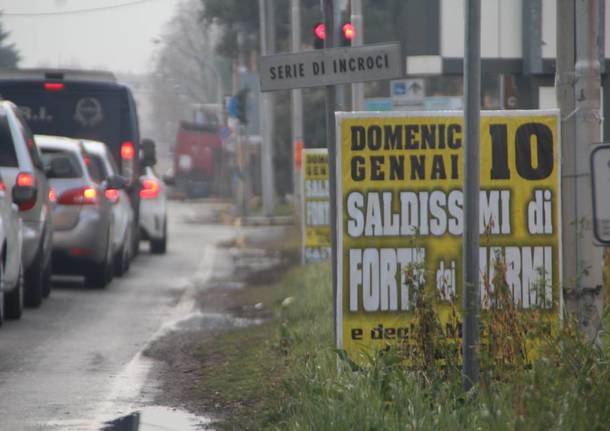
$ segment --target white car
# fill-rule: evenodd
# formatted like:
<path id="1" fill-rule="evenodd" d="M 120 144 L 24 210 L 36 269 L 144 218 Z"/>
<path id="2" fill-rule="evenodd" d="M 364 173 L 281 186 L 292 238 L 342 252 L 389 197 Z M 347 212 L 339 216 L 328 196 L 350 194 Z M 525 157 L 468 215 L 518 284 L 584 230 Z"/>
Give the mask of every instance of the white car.
<path id="1" fill-rule="evenodd" d="M 113 249 L 114 257 L 114 270 L 116 275 L 121 276 L 125 274 L 129 269 L 131 260 L 134 254 L 132 248 L 133 243 L 132 236 L 134 231 L 134 216 L 133 211 L 128 194 L 125 189 L 112 189 L 105 192 L 106 198 L 113 203 L 112 207 L 114 222 Z M 87 140 L 81 140 L 85 148 L 91 158 L 91 162 L 96 164 L 104 179 L 119 175 L 119 171 L 107 146 L 102 142 Z"/>
<path id="2" fill-rule="evenodd" d="M 140 192 L 140 239 L 150 241 L 150 251 L 154 254 L 162 254 L 166 252 L 168 236 L 167 215 L 167 196 L 166 185 L 156 174 L 152 167 L 148 166 L 144 168 L 144 174 L 139 178 L 142 185 Z"/>
<path id="3" fill-rule="evenodd" d="M 22 314 L 24 299 L 24 281 L 22 261 L 22 243 L 23 239 L 22 228 L 22 221 L 19 217 L 17 204 L 21 201 L 19 186 L 12 187 L 14 198 L 8 194 L 7 189 L 0 175 L 0 325 L 5 317 L 18 320 Z"/>

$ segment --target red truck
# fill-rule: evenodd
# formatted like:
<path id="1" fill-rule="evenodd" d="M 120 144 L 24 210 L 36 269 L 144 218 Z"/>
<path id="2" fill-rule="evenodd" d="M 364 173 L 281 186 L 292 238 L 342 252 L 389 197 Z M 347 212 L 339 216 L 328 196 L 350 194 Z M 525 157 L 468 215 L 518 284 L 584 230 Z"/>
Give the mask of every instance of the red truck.
<path id="1" fill-rule="evenodd" d="M 218 124 L 204 124 L 182 121 L 179 126 L 177 134 L 174 158 L 174 168 L 176 189 L 184 193 L 189 197 L 205 197 L 210 195 L 213 191 L 216 178 L 220 173 L 220 169 L 222 158 L 222 141 L 220 137 Z"/>

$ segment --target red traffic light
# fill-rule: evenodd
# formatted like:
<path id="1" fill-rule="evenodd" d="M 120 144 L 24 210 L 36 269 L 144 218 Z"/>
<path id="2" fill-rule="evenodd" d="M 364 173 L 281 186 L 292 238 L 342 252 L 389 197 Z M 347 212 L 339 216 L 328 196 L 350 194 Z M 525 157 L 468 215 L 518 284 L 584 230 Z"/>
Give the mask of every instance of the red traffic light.
<path id="1" fill-rule="evenodd" d="M 319 23 L 314 26 L 314 34 L 318 40 L 325 40 L 325 35 L 326 37 L 325 31 L 325 27 L 324 23 Z"/>
<path id="2" fill-rule="evenodd" d="M 342 29 L 343 35 L 345 39 L 351 41 L 355 36 L 355 29 L 353 25 L 349 22 L 348 22 L 343 25 Z"/>

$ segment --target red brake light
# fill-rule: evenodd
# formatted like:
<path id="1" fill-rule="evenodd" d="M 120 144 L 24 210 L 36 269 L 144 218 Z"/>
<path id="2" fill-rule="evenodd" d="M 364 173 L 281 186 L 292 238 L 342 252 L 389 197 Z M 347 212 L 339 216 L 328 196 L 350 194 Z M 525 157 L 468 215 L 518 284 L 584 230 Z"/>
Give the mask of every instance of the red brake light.
<path id="1" fill-rule="evenodd" d="M 6 186 L 4 182 L 2 181 L 0 181 L 0 191 L 4 192 L 5 190 L 6 192 Z"/>
<path id="2" fill-rule="evenodd" d="M 44 89 L 47 91 L 59 91 L 63 90 L 65 86 L 64 85 L 63 83 L 47 82 L 45 83 L 44 84 Z"/>
<path id="3" fill-rule="evenodd" d="M 97 189 L 89 187 L 80 187 L 82 188 L 71 189 L 66 191 L 60 195 L 58 199 L 58 203 L 64 205 L 90 205 L 98 203 L 98 193 Z"/>
<path id="4" fill-rule="evenodd" d="M 28 173 L 22 173 L 19 173 L 16 179 L 16 184 L 17 186 L 28 187 L 33 187 L 34 185 L 34 178 L 32 174 Z"/>
<path id="5" fill-rule="evenodd" d="M 146 179 L 142 181 L 142 188 L 140 191 L 140 199 L 153 199 L 158 197 L 160 193 L 160 186 L 157 180 L 150 179 Z"/>
<path id="6" fill-rule="evenodd" d="M 113 204 L 118 202 L 120 197 L 119 190 L 113 189 L 109 189 L 105 190 L 105 196 L 107 200 L 113 203 Z"/>
<path id="7" fill-rule="evenodd" d="M 126 141 L 122 143 L 121 150 L 121 158 L 125 160 L 133 160 L 135 156 L 135 148 L 133 142 L 129 141 Z"/>
<path id="8" fill-rule="evenodd" d="M 50 187 L 48 193 L 49 201 L 55 203 L 53 202 L 57 202 L 57 197 L 56 192 L 54 188 Z"/>

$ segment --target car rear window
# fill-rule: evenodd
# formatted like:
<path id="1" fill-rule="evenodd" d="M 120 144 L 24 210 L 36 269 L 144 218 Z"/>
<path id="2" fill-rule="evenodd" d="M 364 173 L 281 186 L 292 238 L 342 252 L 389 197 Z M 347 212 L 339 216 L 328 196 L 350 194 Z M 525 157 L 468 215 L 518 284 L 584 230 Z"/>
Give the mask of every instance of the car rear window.
<path id="1" fill-rule="evenodd" d="M 89 153 L 90 164 L 89 162 L 88 167 L 91 176 L 95 181 L 99 183 L 108 177 L 108 173 L 105 165 L 103 161 L 99 156 L 95 154 Z"/>
<path id="2" fill-rule="evenodd" d="M 82 177 L 83 173 L 77 157 L 74 153 L 68 151 L 52 150 L 43 149 L 42 154 L 42 158 L 45 165 L 50 166 L 53 164 L 53 172 L 49 174 L 49 178 L 56 179 L 63 179 L 78 178 Z"/>
<path id="3" fill-rule="evenodd" d="M 8 122 L 7 116 L 0 114 L 0 166 L 9 167 L 18 167 L 18 161 L 14 146 L 13 140 Z"/>

